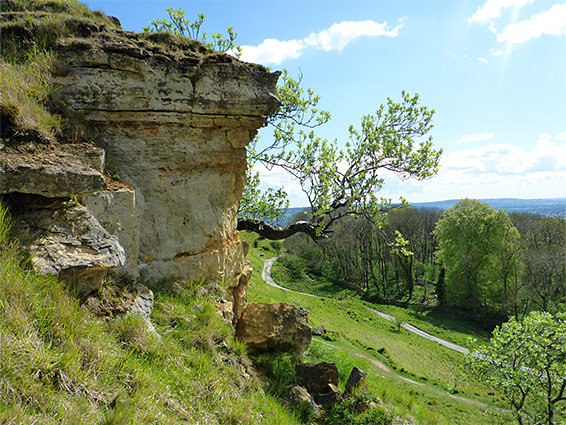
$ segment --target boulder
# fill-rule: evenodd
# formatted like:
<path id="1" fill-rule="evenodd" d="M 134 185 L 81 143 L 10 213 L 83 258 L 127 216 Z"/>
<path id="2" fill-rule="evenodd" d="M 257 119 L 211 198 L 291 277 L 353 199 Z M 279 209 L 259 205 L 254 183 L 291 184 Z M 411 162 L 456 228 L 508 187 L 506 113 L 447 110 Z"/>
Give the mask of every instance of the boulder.
<path id="1" fill-rule="evenodd" d="M 296 364 L 295 369 L 296 374 L 301 380 L 303 386 L 312 394 L 324 393 L 329 391 L 328 384 L 332 384 L 338 387 L 339 381 L 339 374 L 335 363 L 325 362 L 319 363 L 300 363 Z"/>
<path id="2" fill-rule="evenodd" d="M 366 376 L 367 376 L 367 372 L 363 371 L 357 367 L 354 367 L 351 372 L 345 386 L 345 392 L 349 394 L 353 392 L 361 383 Z"/>
<path id="3" fill-rule="evenodd" d="M 79 297 L 84 297 L 101 286 L 108 271 L 125 264 L 125 252 L 116 237 L 107 232 L 87 208 L 72 201 L 56 201 L 48 202 L 44 199 L 39 199 L 37 204 L 29 204 L 23 213 L 15 214 L 15 223 L 13 228 L 23 248 L 31 254 L 30 264 L 38 272 L 45 275 L 55 275 L 66 281 L 72 292 Z"/>
<path id="4" fill-rule="evenodd" d="M 336 385 L 330 383 L 328 386 L 327 392 L 314 394 L 313 395 L 315 402 L 323 406 L 331 407 L 342 399 L 342 394 Z"/>
<path id="5" fill-rule="evenodd" d="M 304 387 L 298 386 L 294 386 L 289 393 L 288 397 L 289 403 L 297 408 L 301 411 L 305 410 L 312 413 L 312 415 L 316 417 L 320 417 L 323 412 L 318 404 L 317 405 L 313 397 Z"/>
<path id="6" fill-rule="evenodd" d="M 310 325 L 308 325 L 308 311 L 302 307 L 281 303 L 275 304 L 253 303 L 245 303 L 241 316 L 236 325 L 236 336 L 247 343 L 248 349 L 251 353 L 290 351 L 302 353 L 309 347 L 312 338 Z"/>
<path id="7" fill-rule="evenodd" d="M 342 395 L 338 388 L 339 376 L 335 363 L 323 362 L 319 363 L 300 363 L 296 364 L 295 369 L 297 375 L 301 380 L 302 384 L 314 398 L 317 404 L 325 406 L 332 406 L 341 399 Z"/>
<path id="8" fill-rule="evenodd" d="M 318 326 L 320 327 L 313 328 L 312 333 L 315 336 L 321 336 L 327 333 L 327 329 L 323 326 Z"/>

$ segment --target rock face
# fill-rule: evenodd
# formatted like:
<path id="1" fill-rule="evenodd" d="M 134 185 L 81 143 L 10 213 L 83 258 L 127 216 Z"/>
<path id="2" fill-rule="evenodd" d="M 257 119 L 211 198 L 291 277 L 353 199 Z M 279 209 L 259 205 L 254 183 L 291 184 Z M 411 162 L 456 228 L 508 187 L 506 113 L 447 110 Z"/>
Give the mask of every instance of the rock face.
<path id="1" fill-rule="evenodd" d="M 31 263 L 36 270 L 43 274 L 50 275 L 55 275 L 68 282 L 70 289 L 79 297 L 83 297 L 101 286 L 104 278 L 109 270 L 123 265 L 125 261 L 125 254 L 116 237 L 109 234 L 86 207 L 79 205 L 60 205 L 60 200 L 40 205 L 28 205 L 25 211 L 20 214 L 15 214 L 15 222 L 16 236 L 32 255 Z"/>
<path id="2" fill-rule="evenodd" d="M 74 145 L 63 145 L 55 143 L 44 144 L 28 142 L 9 145 L 0 145 L 0 194 L 19 193 L 39 195 L 52 198 L 61 197 L 70 197 L 107 188 L 100 167 L 104 160 L 104 152 L 100 149 L 85 143 Z"/>
<path id="3" fill-rule="evenodd" d="M 131 271 L 136 243 L 139 247 L 135 264 L 143 281 L 174 277 L 192 280 L 220 279 L 227 280 L 236 318 L 241 314 L 246 286 L 250 271 L 244 256 L 244 247 L 236 229 L 238 204 L 244 188 L 246 166 L 246 146 L 265 123 L 265 117 L 275 111 L 279 104 L 276 89 L 277 73 L 269 73 L 263 68 L 242 63 L 225 55 L 202 56 L 198 53 L 187 53 L 181 60 L 153 53 L 134 40 L 130 43 L 65 44 L 60 54 L 69 66 L 67 74 L 58 78 L 58 95 L 71 110 L 84 116 L 96 131 L 96 144 L 105 150 L 107 163 L 113 171 L 135 188 L 135 216 L 139 222 L 130 226 L 139 229 L 139 242 L 123 243 L 127 247 L 128 263 L 125 268 Z"/>
<path id="4" fill-rule="evenodd" d="M 312 340 L 311 328 L 308 324 L 308 313 L 304 308 L 283 303 L 276 304 L 246 303 L 236 328 L 236 335 L 246 343 L 250 352 L 258 353 L 263 352 L 290 351 L 301 353 L 307 349 Z"/>
<path id="5" fill-rule="evenodd" d="M 117 237 L 125 251 L 126 261 L 123 266 L 116 269 L 117 276 L 126 275 L 131 276 L 135 278 L 139 277 L 138 259 L 139 249 L 139 221 L 136 214 L 135 203 L 135 190 L 126 187 L 122 187 L 114 190 L 110 190 L 98 191 L 84 196 L 85 203 L 90 211 L 96 216 L 100 223 L 108 232 Z"/>

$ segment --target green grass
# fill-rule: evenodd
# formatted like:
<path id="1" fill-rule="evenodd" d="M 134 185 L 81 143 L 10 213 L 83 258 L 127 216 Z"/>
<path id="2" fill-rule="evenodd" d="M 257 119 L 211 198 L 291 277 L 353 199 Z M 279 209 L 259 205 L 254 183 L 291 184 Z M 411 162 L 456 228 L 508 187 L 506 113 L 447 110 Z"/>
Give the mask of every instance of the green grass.
<path id="1" fill-rule="evenodd" d="M 7 237 L 7 227 L 4 210 L 0 211 L 0 423 L 87 424 L 298 424 L 296 416 L 270 395 L 265 393 L 257 380 L 249 380 L 237 365 L 249 363 L 242 343 L 234 339 L 232 327 L 220 319 L 214 308 L 211 295 L 193 285 L 185 284 L 185 289 L 175 295 L 164 290 L 155 292 L 155 303 L 152 321 L 159 335 L 150 331 L 145 321 L 135 316 L 106 321 L 98 319 L 68 295 L 61 284 L 54 279 L 36 275 L 21 264 L 21 256 L 16 245 Z"/>
<path id="2" fill-rule="evenodd" d="M 320 286 L 307 281 L 284 282 L 275 279 L 280 285 L 302 291 L 320 294 L 323 298 L 308 297 L 271 287 L 262 281 L 261 274 L 264 259 L 275 255 L 268 245 L 268 241 L 258 240 L 255 234 L 243 232 L 242 236 L 252 247 L 248 256 L 255 270 L 248 288 L 248 300 L 258 302 L 285 302 L 302 306 L 309 310 L 309 321 L 313 327 L 324 325 L 330 332 L 323 338 L 316 338 L 310 351 L 316 350 L 324 341 L 339 349 L 325 346 L 325 358 L 338 358 L 348 355 L 351 363 L 364 365 L 370 373 L 367 385 L 377 390 L 377 395 L 396 407 L 399 411 L 414 417 L 422 424 L 482 424 L 505 423 L 506 418 L 498 419 L 505 405 L 499 396 L 487 395 L 491 390 L 476 381 L 463 378 L 460 373 L 464 358 L 461 354 L 402 329 L 398 330 L 396 325 L 379 317 L 369 310 L 368 306 L 388 313 L 433 334 L 458 344 L 472 348 L 475 343 L 470 345 L 468 338 L 477 334 L 483 336 L 480 331 L 462 320 L 429 310 L 410 309 L 381 305 L 372 305 L 361 300 L 354 291 L 340 288 L 323 281 Z M 368 361 L 369 358 L 385 364 L 390 372 L 383 370 Z M 342 368 L 341 373 L 348 374 L 349 370 Z M 315 359 L 322 357 L 318 354 L 311 356 Z M 279 276 L 285 276 L 284 270 Z M 404 379 L 415 381 L 411 383 Z"/>
<path id="3" fill-rule="evenodd" d="M 3 89 L 0 95 L 0 110 L 4 118 L 2 123 L 12 127 L 15 134 L 36 131 L 44 140 L 53 140 L 60 127 L 61 118 L 50 113 L 45 107 L 52 88 L 51 70 L 54 61 L 53 55 L 47 52 L 37 52 L 29 56 L 29 60 L 24 63 L 10 63 L 0 60 L 0 78 L 3 82 Z"/>

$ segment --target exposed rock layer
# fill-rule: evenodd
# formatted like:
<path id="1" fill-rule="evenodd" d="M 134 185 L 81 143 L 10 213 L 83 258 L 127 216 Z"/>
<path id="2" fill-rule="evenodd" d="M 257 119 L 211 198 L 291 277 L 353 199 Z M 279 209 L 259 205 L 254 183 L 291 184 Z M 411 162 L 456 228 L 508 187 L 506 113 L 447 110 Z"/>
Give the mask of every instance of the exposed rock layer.
<path id="1" fill-rule="evenodd" d="M 68 282 L 70 288 L 77 296 L 82 297 L 99 288 L 102 284 L 104 278 L 109 270 L 123 265 L 125 261 L 125 254 L 116 237 L 109 234 L 99 223 L 89 210 L 79 205 L 60 205 L 59 200 L 45 205 L 28 205 L 25 211 L 15 216 L 15 224 L 16 234 L 23 245 L 27 247 L 31 254 L 31 263 L 36 270 L 45 275 L 55 275 Z"/>
<path id="2" fill-rule="evenodd" d="M 236 226 L 237 209 L 245 184 L 246 156 L 245 147 L 279 104 L 275 87 L 278 74 L 266 72 L 263 68 L 242 63 L 226 56 L 212 55 L 208 57 L 188 53 L 181 61 L 153 53 L 133 43 L 64 44 L 61 55 L 69 66 L 67 74 L 58 78 L 59 89 L 57 93 L 70 110 L 83 115 L 96 131 L 97 144 L 106 150 L 108 167 L 135 188 L 135 206 L 139 232 L 139 249 L 137 262 L 142 279 L 180 278 L 193 280 L 220 279 L 227 281 L 230 288 L 238 288 L 230 293 L 237 318 L 241 313 L 245 288 L 250 272 L 244 257 L 244 250 Z"/>

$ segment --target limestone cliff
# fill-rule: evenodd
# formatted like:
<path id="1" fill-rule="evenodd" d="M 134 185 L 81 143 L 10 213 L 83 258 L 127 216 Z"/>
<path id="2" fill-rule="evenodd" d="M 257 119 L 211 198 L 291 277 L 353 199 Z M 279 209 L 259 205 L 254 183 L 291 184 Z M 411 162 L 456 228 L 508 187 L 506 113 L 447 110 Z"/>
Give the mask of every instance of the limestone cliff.
<path id="1" fill-rule="evenodd" d="M 236 228 L 237 207 L 245 184 L 246 158 L 245 147 L 265 121 L 265 116 L 273 112 L 278 105 L 275 86 L 277 75 L 223 56 L 201 57 L 194 55 L 179 61 L 161 56 L 155 57 L 148 51 L 133 45 L 102 44 L 78 51 L 72 46 L 64 52 L 70 67 L 67 75 L 56 80 L 61 86 L 59 95 L 71 109 L 84 113 L 85 120 L 95 127 L 97 144 L 104 149 L 112 170 L 135 187 L 135 208 L 139 221 L 139 256 L 128 260 L 138 264 L 142 280 L 172 278 L 202 280 L 214 278 L 228 281 L 230 287 L 245 285 L 249 276 L 243 246 Z"/>
<path id="2" fill-rule="evenodd" d="M 119 272 L 149 280 L 179 278 L 193 281 L 219 279 L 227 282 L 234 313 L 240 316 L 251 269 L 245 259 L 246 250 L 236 229 L 238 203 L 244 190 L 246 166 L 246 146 L 265 123 L 265 117 L 275 111 L 279 104 L 276 87 L 278 73 L 271 73 L 262 67 L 241 62 L 230 56 L 209 51 L 196 41 L 168 50 L 170 35 L 141 35 L 90 24 L 80 26 L 80 33 L 58 40 L 56 50 L 60 65 L 55 81 L 56 103 L 66 116 L 73 117 L 88 129 L 95 145 L 104 151 L 106 168 L 123 183 L 119 190 L 105 190 L 100 172 L 80 159 L 80 155 L 61 155 L 69 165 L 66 170 L 81 170 L 71 179 L 78 188 L 66 184 L 52 185 L 50 174 L 60 179 L 62 162 L 45 167 L 19 163 L 19 168 L 5 160 L 7 150 L 0 150 L 1 193 L 30 193 L 49 197 L 82 194 L 88 207 L 108 233 L 116 235 L 126 254 L 126 261 Z M 23 172 L 39 174 L 30 184 Z"/>

